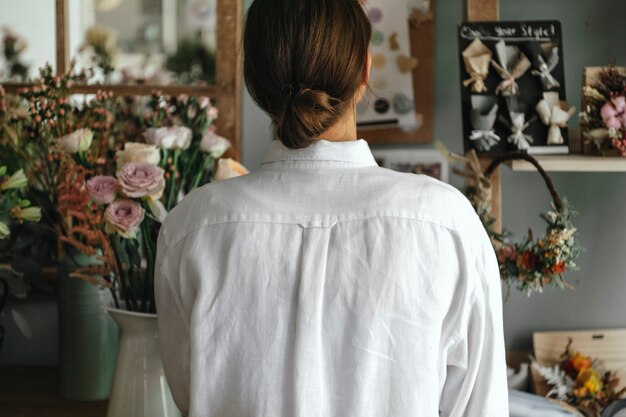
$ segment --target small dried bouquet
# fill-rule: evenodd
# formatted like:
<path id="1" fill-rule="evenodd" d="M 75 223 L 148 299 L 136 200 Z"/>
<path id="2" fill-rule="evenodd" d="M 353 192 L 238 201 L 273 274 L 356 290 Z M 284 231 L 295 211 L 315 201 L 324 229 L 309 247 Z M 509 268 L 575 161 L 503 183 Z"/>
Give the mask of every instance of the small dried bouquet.
<path id="1" fill-rule="evenodd" d="M 532 366 L 544 379 L 551 388 L 547 396 L 569 403 L 584 412 L 589 417 L 599 417 L 604 409 L 614 402 L 622 398 L 626 392 L 626 388 L 618 389 L 620 382 L 615 373 L 603 369 L 599 360 L 592 358 L 572 349 L 572 340 L 570 339 L 561 357 L 561 361 L 552 367 L 541 366 L 533 359 Z"/>

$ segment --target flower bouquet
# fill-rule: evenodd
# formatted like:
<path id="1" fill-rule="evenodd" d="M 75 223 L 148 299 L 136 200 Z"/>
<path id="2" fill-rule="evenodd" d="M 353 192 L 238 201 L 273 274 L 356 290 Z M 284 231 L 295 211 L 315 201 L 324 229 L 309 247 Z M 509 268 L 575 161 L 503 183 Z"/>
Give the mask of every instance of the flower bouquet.
<path id="1" fill-rule="evenodd" d="M 552 367 L 541 366 L 532 358 L 532 366 L 544 379 L 551 388 L 548 392 L 547 396 L 566 402 L 584 412 L 588 417 L 599 417 L 604 409 L 621 398 L 626 394 L 626 388 L 618 389 L 620 381 L 614 372 L 603 370 L 600 361 L 575 351 L 571 349 L 572 340 L 570 339 L 561 357 L 561 361 Z"/>
<path id="2" fill-rule="evenodd" d="M 116 307 L 138 312 L 152 313 L 156 311 L 153 291 L 154 269 L 156 261 L 156 241 L 161 223 L 167 214 L 188 192 L 212 180 L 214 163 L 230 148 L 230 142 L 216 134 L 213 125 L 218 112 L 205 97 L 165 97 L 156 92 L 141 109 L 139 117 L 144 130 L 138 142 L 126 142 L 113 154 L 113 164 L 107 163 L 107 156 L 92 148 L 80 146 L 87 143 L 87 132 L 74 132 L 78 135 L 71 140 L 70 154 L 62 162 L 63 175 L 59 185 L 59 212 L 71 226 L 61 240 L 87 255 L 96 257 L 100 263 L 79 268 L 71 275 L 111 288 Z"/>
<path id="3" fill-rule="evenodd" d="M 585 71 L 586 84 L 583 88 L 583 106 L 580 118 L 583 135 L 583 140 L 586 150 L 591 146 L 591 152 L 607 155 L 618 154 L 626 158 L 626 75 L 622 69 L 611 67 L 598 69 L 589 67 Z"/>

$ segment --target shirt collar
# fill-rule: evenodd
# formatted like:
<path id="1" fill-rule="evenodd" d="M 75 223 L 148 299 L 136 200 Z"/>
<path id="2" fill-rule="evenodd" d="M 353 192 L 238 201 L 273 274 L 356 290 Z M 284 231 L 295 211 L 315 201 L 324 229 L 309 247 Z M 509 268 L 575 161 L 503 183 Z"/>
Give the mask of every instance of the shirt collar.
<path id="1" fill-rule="evenodd" d="M 361 139 L 354 141 L 330 141 L 321 139 L 315 141 L 306 148 L 294 150 L 286 147 L 278 140 L 274 140 L 271 144 L 263 162 L 263 164 L 282 161 L 329 161 L 346 163 L 350 165 L 359 166 L 378 166 L 366 140 Z"/>

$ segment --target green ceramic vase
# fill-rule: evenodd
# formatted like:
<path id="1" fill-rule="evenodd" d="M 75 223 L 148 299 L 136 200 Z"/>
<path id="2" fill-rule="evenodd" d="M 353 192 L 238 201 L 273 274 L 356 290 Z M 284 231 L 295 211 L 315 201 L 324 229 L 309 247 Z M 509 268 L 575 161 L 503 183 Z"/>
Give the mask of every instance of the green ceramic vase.
<path id="1" fill-rule="evenodd" d="M 107 399 L 110 395 L 119 341 L 119 330 L 117 325 L 105 309 L 113 299 L 108 289 L 100 289 L 81 279 L 70 278 L 69 274 L 79 265 L 86 266 L 98 261 L 75 251 L 61 258 L 59 270 L 60 287 L 59 300 L 59 352 L 60 394 L 63 398 L 80 401 L 93 401 Z"/>

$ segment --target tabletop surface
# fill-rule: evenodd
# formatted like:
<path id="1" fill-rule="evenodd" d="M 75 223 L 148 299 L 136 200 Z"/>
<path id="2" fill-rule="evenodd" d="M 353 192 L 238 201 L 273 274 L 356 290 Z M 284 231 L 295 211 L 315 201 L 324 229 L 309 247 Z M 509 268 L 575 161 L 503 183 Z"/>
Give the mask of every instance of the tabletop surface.
<path id="1" fill-rule="evenodd" d="M 81 402 L 71 401 L 60 398 L 57 391 L 58 383 L 58 368 L 42 368 L 0 367 L 0 417 L 106 417 L 107 401 L 87 402 Z"/>

